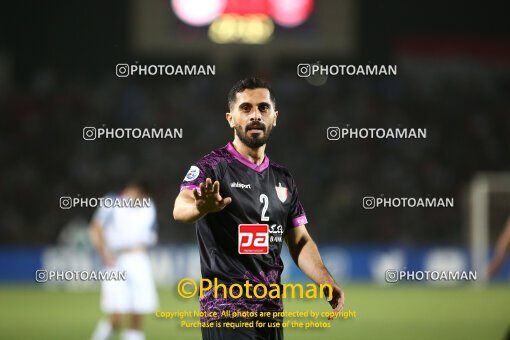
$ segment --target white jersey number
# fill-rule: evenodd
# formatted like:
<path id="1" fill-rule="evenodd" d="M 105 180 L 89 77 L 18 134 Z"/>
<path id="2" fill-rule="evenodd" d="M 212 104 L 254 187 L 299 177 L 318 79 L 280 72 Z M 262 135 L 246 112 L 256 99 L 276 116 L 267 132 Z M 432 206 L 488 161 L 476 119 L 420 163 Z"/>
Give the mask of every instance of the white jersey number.
<path id="1" fill-rule="evenodd" d="M 269 200 L 267 196 L 268 195 L 262 194 L 260 196 L 260 203 L 264 204 L 263 205 L 261 215 L 261 221 L 269 221 L 269 216 L 266 216 L 266 213 L 268 208 Z"/>

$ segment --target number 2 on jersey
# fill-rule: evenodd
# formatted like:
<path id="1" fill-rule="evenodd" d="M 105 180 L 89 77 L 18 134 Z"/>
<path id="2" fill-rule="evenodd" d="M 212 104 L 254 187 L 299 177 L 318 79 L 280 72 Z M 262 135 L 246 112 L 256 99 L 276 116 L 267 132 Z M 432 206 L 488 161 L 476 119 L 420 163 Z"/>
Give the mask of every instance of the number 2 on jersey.
<path id="1" fill-rule="evenodd" d="M 269 221 L 269 216 L 266 216 L 266 213 L 268 208 L 269 200 L 267 195 L 263 194 L 261 194 L 260 197 L 260 203 L 264 204 L 263 205 L 262 208 L 261 217 L 261 221 Z"/>

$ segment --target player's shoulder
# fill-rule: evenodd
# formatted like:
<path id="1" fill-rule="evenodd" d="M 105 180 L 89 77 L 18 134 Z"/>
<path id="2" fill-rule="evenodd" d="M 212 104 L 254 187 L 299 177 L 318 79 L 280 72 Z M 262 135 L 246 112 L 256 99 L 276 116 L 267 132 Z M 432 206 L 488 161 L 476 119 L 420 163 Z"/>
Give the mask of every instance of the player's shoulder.
<path id="1" fill-rule="evenodd" d="M 292 174 L 291 173 L 287 167 L 281 164 L 276 162 L 270 158 L 269 161 L 269 165 L 273 171 L 278 172 L 288 177 L 292 178 Z"/>
<path id="2" fill-rule="evenodd" d="M 121 193 L 118 191 L 112 191 L 105 193 L 102 197 L 102 199 L 107 200 L 112 200 L 112 201 L 120 198 L 121 197 Z M 105 206 L 100 206 L 99 205 L 98 210 L 108 210 L 109 208 Z"/>
<path id="3" fill-rule="evenodd" d="M 205 155 L 196 162 L 197 166 L 204 169 L 213 168 L 217 167 L 219 163 L 226 162 L 230 162 L 233 160 L 233 156 L 230 154 L 225 146 L 213 150 L 209 153 Z"/>

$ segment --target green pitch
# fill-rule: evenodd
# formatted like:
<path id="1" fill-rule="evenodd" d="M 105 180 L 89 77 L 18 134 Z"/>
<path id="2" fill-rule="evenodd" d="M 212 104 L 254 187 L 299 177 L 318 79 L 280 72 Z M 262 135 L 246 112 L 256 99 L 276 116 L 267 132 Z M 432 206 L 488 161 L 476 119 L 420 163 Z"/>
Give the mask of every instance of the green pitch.
<path id="1" fill-rule="evenodd" d="M 366 339 L 502 339 L 510 326 L 510 294 L 508 286 L 492 286 L 485 290 L 476 290 L 469 287 L 453 288 L 438 288 L 409 285 L 382 287 L 367 285 L 352 285 L 344 287 L 348 301 L 344 309 L 354 311 L 357 317 L 345 320 L 339 319 L 333 321 L 331 329 L 286 329 L 285 334 L 286 339 Z M 0 286 L 0 339 L 88 339 L 97 321 L 100 317 L 98 292 L 88 291 L 83 292 L 53 291 L 37 287 L 22 287 Z M 146 334 L 148 339 L 200 339 L 200 330 L 180 329 L 179 320 L 164 320 L 151 315 L 146 318 Z M 160 290 L 160 310 L 165 311 L 193 310 L 199 306 L 196 301 L 179 299 L 174 290 Z M 300 310 L 328 311 L 325 301 L 285 300 L 286 310 Z"/>

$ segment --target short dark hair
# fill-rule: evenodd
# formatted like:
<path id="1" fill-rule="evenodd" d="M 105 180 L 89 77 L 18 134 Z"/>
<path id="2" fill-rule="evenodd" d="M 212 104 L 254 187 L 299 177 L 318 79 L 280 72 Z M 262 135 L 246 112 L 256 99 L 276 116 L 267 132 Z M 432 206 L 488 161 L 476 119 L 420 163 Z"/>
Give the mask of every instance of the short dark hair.
<path id="1" fill-rule="evenodd" d="M 268 90 L 270 95 L 270 98 L 272 102 L 274 107 L 276 107 L 276 99 L 272 88 L 270 84 L 264 80 L 260 78 L 254 77 L 249 77 L 240 80 L 233 85 L 228 94 L 228 106 L 229 110 L 231 109 L 236 100 L 236 94 L 242 92 L 247 89 L 251 89 L 264 88 Z"/>
<path id="2" fill-rule="evenodd" d="M 135 177 L 134 179 L 130 180 L 127 184 L 125 188 L 135 188 L 137 189 L 145 195 L 149 197 L 152 193 L 152 187 L 147 178 L 143 177 Z"/>

